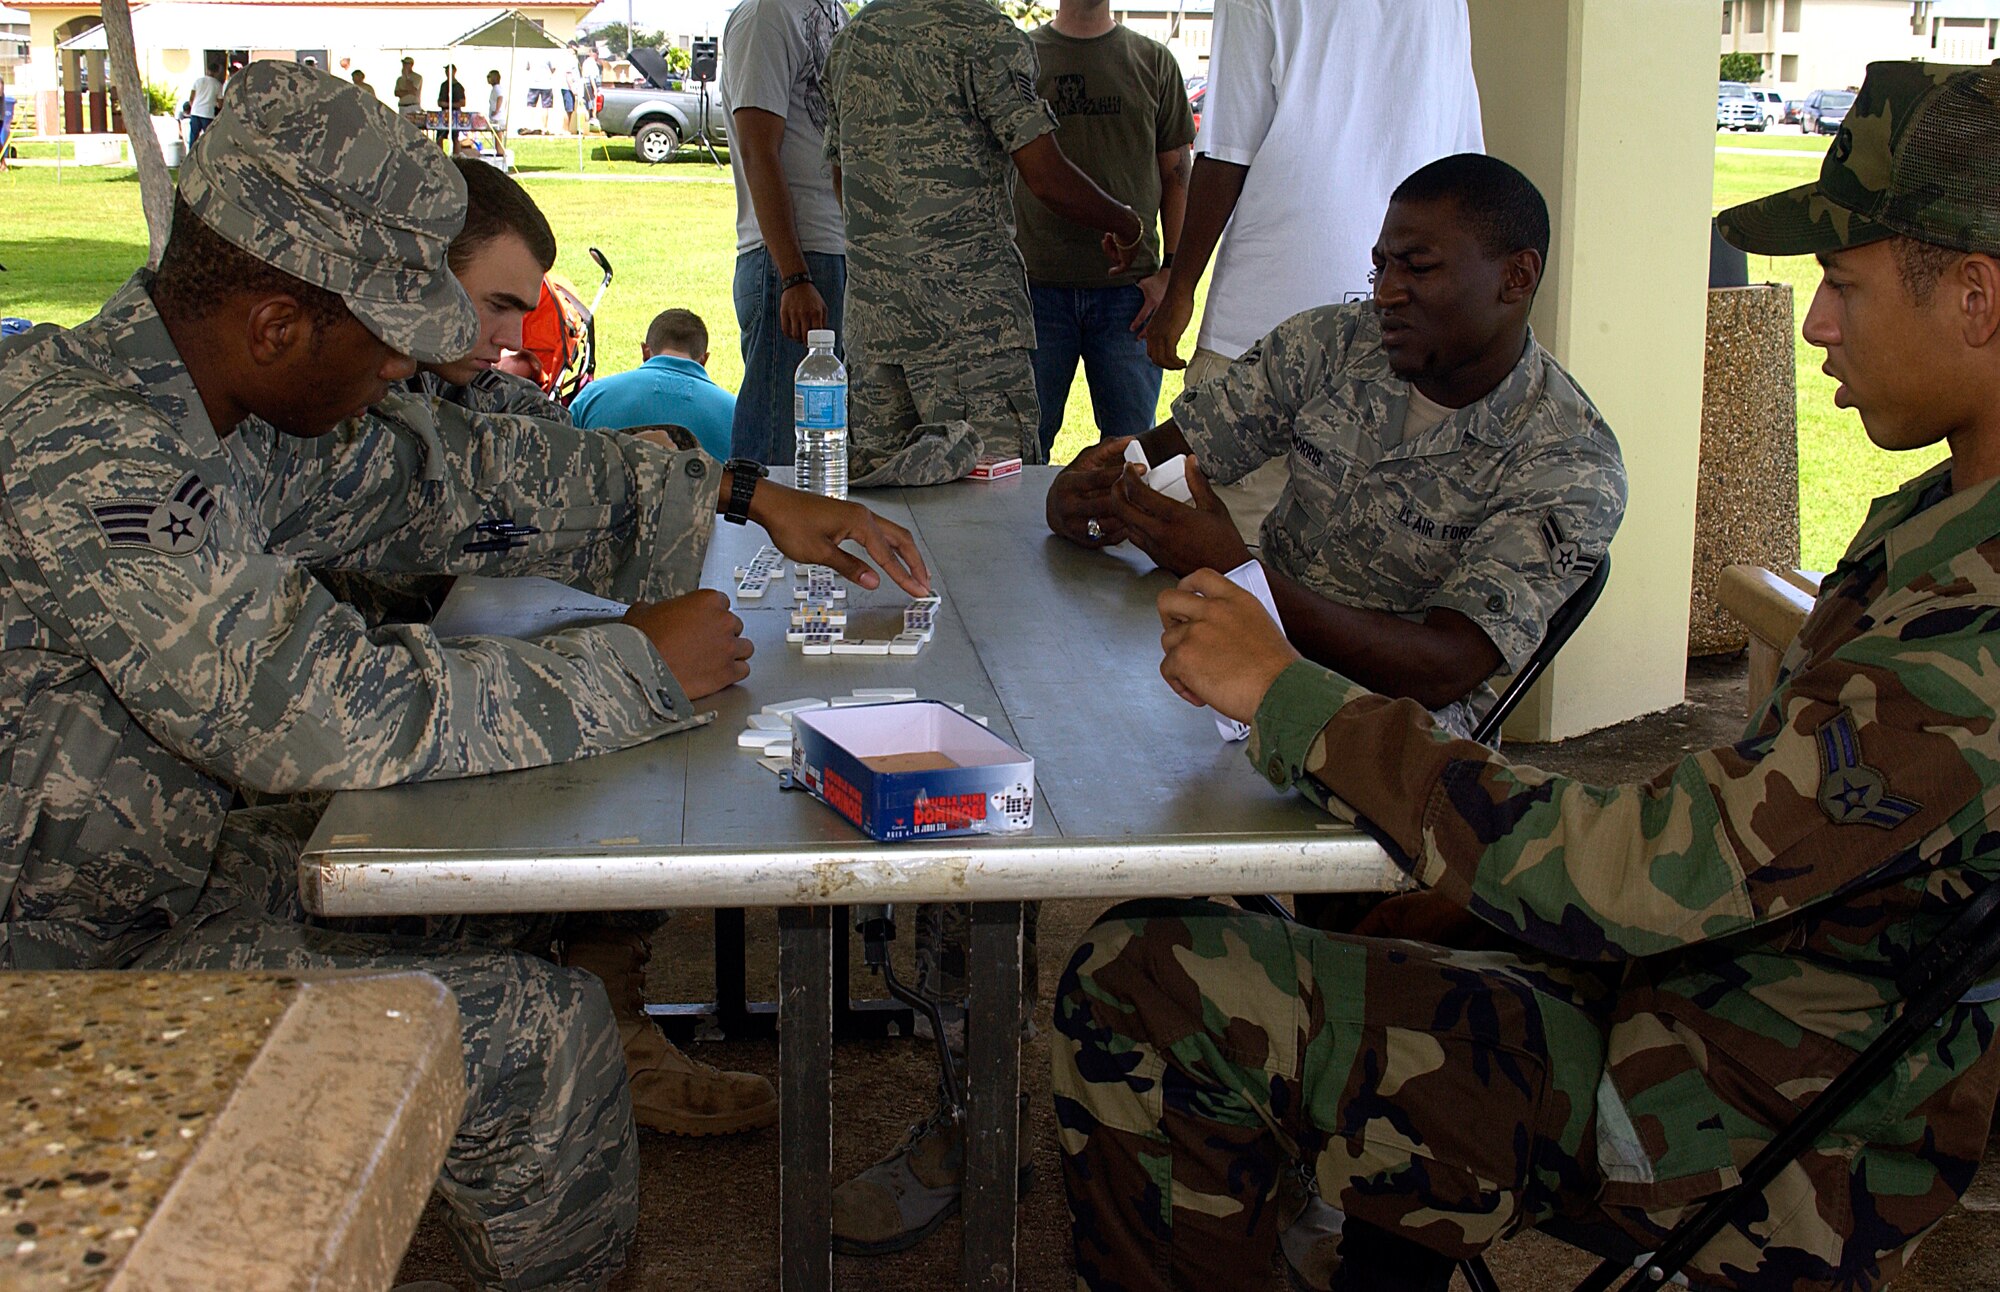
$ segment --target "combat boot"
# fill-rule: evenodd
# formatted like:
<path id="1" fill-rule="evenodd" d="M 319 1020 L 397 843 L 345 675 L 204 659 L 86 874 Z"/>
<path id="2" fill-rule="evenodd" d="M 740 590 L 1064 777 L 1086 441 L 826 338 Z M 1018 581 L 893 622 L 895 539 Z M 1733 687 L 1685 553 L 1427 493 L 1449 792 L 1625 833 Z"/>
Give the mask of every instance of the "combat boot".
<path id="1" fill-rule="evenodd" d="M 669 1042 L 644 1010 L 644 967 L 650 957 L 650 947 L 642 935 L 596 925 L 566 942 L 561 963 L 593 973 L 604 983 L 619 1028 L 637 1125 L 663 1133 L 697 1137 L 733 1134 L 768 1126 L 778 1119 L 778 1099 L 770 1082 L 758 1074 L 726 1071 L 690 1058 Z"/>

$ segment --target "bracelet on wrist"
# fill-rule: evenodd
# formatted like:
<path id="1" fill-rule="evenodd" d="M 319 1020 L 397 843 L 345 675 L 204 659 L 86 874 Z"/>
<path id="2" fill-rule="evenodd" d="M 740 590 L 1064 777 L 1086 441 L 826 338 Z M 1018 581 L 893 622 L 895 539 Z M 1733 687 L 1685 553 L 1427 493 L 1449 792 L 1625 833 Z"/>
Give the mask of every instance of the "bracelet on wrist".
<path id="1" fill-rule="evenodd" d="M 1160 260 L 1159 268 L 1164 271 L 1172 268 L 1175 260 L 1175 253 L 1170 251 L 1164 253 Z"/>
<path id="2" fill-rule="evenodd" d="M 1139 222 L 1137 234 L 1130 242 L 1118 239 L 1114 232 L 1111 236 L 1115 247 L 1120 251 L 1129 250 L 1138 246 L 1143 242 L 1146 231 L 1144 224 Z"/>
<path id="3" fill-rule="evenodd" d="M 797 286 L 811 284 L 813 280 L 810 271 L 802 271 L 785 277 L 781 282 L 781 293 Z"/>

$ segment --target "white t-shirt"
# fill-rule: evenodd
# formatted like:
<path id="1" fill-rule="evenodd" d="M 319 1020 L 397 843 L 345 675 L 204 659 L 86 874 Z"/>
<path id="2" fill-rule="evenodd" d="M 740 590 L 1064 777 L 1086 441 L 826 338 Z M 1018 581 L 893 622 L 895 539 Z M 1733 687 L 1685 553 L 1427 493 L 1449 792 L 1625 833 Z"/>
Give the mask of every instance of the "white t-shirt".
<path id="1" fill-rule="evenodd" d="M 1195 152 L 1250 168 L 1215 262 L 1199 338 L 1202 347 L 1237 357 L 1292 314 L 1370 291 L 1371 254 L 1393 189 L 1421 165 L 1453 153 L 1484 151 L 1465 0 L 1215 0 L 1208 89 Z"/>
<path id="2" fill-rule="evenodd" d="M 803 251 L 839 255 L 845 254 L 844 222 L 832 189 L 831 170 L 823 154 L 823 134 L 828 115 L 822 84 L 830 44 L 848 16 L 838 0 L 744 0 L 729 14 L 720 44 L 722 110 L 731 117 L 740 108 L 761 109 L 785 118 L 779 161 L 793 202 L 795 229 Z M 728 150 L 737 196 L 738 252 L 747 252 L 763 245 L 738 148 Z"/>
<path id="3" fill-rule="evenodd" d="M 216 78 L 204 74 L 195 79 L 190 88 L 188 116 L 213 119 L 217 114 L 219 96 L 223 87 Z"/>

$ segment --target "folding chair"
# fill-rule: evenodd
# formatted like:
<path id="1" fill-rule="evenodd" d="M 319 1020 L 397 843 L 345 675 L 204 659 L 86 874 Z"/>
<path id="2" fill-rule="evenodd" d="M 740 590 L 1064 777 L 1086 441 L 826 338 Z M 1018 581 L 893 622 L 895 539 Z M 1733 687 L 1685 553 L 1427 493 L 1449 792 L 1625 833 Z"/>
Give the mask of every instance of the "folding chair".
<path id="1" fill-rule="evenodd" d="M 1610 559 L 1608 552 L 1590 575 L 1551 617 L 1544 638 L 1470 736 L 1473 740 L 1491 746 L 1509 715 L 1540 677 L 1593 608 L 1609 579 Z M 1275 896 L 1261 894 L 1236 897 L 1236 902 L 1242 909 L 1289 920 L 1296 918 Z"/>
<path id="2" fill-rule="evenodd" d="M 1662 1288 L 1678 1276 L 1707 1243 L 1758 1197 L 1783 1169 L 1869 1094 L 1954 1006 L 2000 1000 L 2000 984 L 1992 980 L 2000 965 L 2000 883 L 1994 883 L 1969 900 L 1926 953 L 1897 983 L 1905 1004 L 1902 1013 L 1818 1097 L 1781 1130 L 1742 1171 L 1740 1183 L 1673 1228 L 1655 1252 L 1633 1255 L 1598 1251 L 1602 1244 L 1586 1239 L 1573 1243 L 1606 1258 L 1574 1292 L 1605 1292 L 1624 1274 L 1620 1292 Z M 1499 1287 L 1483 1258 L 1475 1256 L 1458 1267 L 1473 1292 L 1499 1292 Z M 1561 1241 L 1573 1241 L 1563 1225 L 1550 1225 L 1545 1230 Z"/>

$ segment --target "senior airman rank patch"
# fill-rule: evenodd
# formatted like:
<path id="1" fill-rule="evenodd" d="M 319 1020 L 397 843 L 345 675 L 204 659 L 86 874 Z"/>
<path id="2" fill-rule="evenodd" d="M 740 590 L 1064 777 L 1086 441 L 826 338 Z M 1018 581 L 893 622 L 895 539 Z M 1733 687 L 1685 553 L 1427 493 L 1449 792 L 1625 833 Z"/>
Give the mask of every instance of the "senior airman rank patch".
<path id="1" fill-rule="evenodd" d="M 94 505 L 90 510 L 111 546 L 140 548 L 177 557 L 195 552 L 205 543 L 216 502 L 207 485 L 192 471 L 181 480 L 169 498 L 163 501 L 128 500 Z"/>
<path id="2" fill-rule="evenodd" d="M 1895 828 L 1921 809 L 1919 803 L 1890 795 L 1883 774 L 1861 762 L 1858 737 L 1851 713 L 1844 709 L 1820 727 L 1816 733 L 1822 777 L 1817 796 L 1820 807 L 1834 824 L 1869 824 L 1886 830 Z"/>

